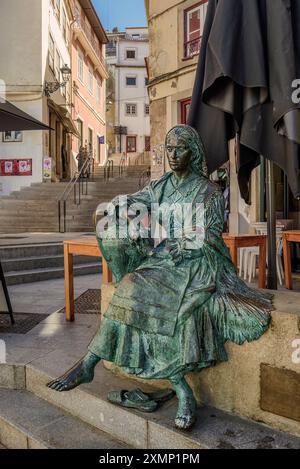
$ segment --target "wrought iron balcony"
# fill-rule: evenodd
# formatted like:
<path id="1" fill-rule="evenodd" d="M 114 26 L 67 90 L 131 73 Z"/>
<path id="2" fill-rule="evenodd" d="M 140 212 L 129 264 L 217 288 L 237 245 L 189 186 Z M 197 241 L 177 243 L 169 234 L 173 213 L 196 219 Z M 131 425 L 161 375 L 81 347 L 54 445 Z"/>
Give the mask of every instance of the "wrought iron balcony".
<path id="1" fill-rule="evenodd" d="M 186 42 L 184 46 L 184 57 L 187 58 L 191 58 L 199 54 L 200 50 L 202 37 L 200 37 L 191 41 Z"/>

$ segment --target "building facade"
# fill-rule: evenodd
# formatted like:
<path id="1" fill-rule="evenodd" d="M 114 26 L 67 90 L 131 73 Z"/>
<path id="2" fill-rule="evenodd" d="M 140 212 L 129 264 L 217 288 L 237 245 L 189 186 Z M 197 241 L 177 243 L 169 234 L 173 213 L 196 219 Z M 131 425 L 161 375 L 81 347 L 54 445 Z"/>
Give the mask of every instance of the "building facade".
<path id="1" fill-rule="evenodd" d="M 90 0 L 75 0 L 74 6 L 75 12 L 75 22 L 73 27 L 72 50 L 72 73 L 73 95 L 73 118 L 76 122 L 79 135 L 79 139 L 73 138 L 72 150 L 73 164 L 76 167 L 76 159 L 80 146 L 87 146 L 90 150 L 95 160 L 96 164 L 103 164 L 106 159 L 106 82 L 108 75 L 104 57 L 105 53 L 105 45 L 108 41 L 106 34 Z"/>
<path id="2" fill-rule="evenodd" d="M 150 151 L 150 127 L 148 85 L 148 77 L 146 61 L 149 54 L 149 40 L 147 28 L 126 28 L 126 32 L 120 32 L 116 30 L 112 33 L 108 33 L 109 43 L 106 50 L 106 57 L 110 74 L 107 105 L 107 118 L 109 150 L 110 153 L 125 153 L 131 157 L 145 151 Z"/>
<path id="3" fill-rule="evenodd" d="M 11 175 L 4 169 L 10 165 L 2 164 L 0 195 L 4 195 L 35 182 L 42 182 L 45 174 L 44 168 L 47 163 L 47 178 L 54 181 L 62 179 L 68 176 L 69 168 L 67 163 L 70 157 L 71 145 L 70 132 L 77 132 L 70 115 L 71 108 L 66 105 L 70 102 L 70 83 L 56 89 L 52 84 L 62 83 L 63 78 L 61 69 L 65 66 L 68 71 L 71 65 L 70 48 L 70 31 L 73 18 L 73 8 L 71 0 L 29 0 L 25 2 L 21 0 L 3 0 L 1 4 L 0 25 L 0 78 L 5 84 L 5 97 L 19 108 L 36 118 L 51 126 L 54 130 L 50 132 L 46 131 L 13 132 L 3 133 L 0 140 L 0 160 L 9 162 L 24 161 L 28 162 L 26 174 Z M 49 85 L 48 92 L 45 85 Z"/>
<path id="4" fill-rule="evenodd" d="M 187 122 L 195 78 L 207 8 L 209 0 L 163 0 L 145 0 L 148 19 L 150 45 L 149 62 L 149 84 L 151 135 L 152 146 L 156 155 L 152 163 L 152 175 L 153 179 L 159 178 L 169 167 L 160 147 L 164 142 L 166 132 L 175 125 Z M 234 143 L 231 143 L 230 174 L 230 231 L 235 232 L 248 232 L 251 224 L 259 219 L 259 171 L 253 172 L 252 185 L 252 205 L 248 207 L 240 197 L 235 167 L 235 152 Z"/>
<path id="5" fill-rule="evenodd" d="M 0 7 L 0 82 L 5 90 L 5 98 L 24 111 L 51 127 L 52 131 L 7 132 L 0 136 L 0 196 L 5 195 L 37 182 L 49 181 L 56 182 L 69 179 L 77 168 L 76 158 L 80 144 L 89 144 L 96 161 L 103 162 L 105 158 L 105 84 L 107 75 L 103 57 L 105 44 L 107 40 L 103 28 L 90 0 L 2 0 Z M 20 163 L 25 170 L 16 174 L 8 171 Z M 78 57 L 83 58 L 79 65 Z"/>

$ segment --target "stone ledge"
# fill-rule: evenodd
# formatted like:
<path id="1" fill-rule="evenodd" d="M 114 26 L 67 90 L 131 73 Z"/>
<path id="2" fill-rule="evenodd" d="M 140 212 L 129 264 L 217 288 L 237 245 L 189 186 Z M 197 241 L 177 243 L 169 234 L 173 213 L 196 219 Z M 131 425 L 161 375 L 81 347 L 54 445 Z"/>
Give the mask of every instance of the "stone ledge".
<path id="1" fill-rule="evenodd" d="M 0 390 L 0 442 L 10 449 L 123 449 L 127 448 L 125 445 L 114 440 L 107 435 L 95 429 L 64 412 L 60 409 L 26 391 L 10 391 Z"/>
<path id="2" fill-rule="evenodd" d="M 4 388 L 8 389 L 17 390 L 25 389 L 25 365 L 4 364 L 0 364 L 0 388 Z"/>
<path id="3" fill-rule="evenodd" d="M 176 399 L 166 404 L 158 411 L 153 414 L 140 413 L 112 405 L 106 400 L 107 392 L 111 390 L 133 389 L 134 383 L 126 378 L 114 375 L 101 365 L 96 368 L 95 380 L 91 384 L 82 386 L 68 393 L 56 393 L 45 386 L 48 381 L 61 372 L 59 365 L 44 361 L 27 366 L 26 381 L 28 391 L 69 413 L 92 426 L 135 448 L 150 449 L 202 449 L 233 448 L 237 449 L 248 448 L 300 448 L 300 438 L 279 432 L 268 427 L 221 411 L 208 406 L 202 406 L 198 411 L 198 422 L 192 432 L 184 433 L 177 431 L 174 426 L 174 419 L 177 407 Z M 143 389 L 152 389 L 145 385 Z"/>
<path id="4" fill-rule="evenodd" d="M 293 363 L 292 356 L 294 350 L 293 343 L 296 339 L 300 339 L 300 294 L 293 292 L 276 292 L 274 292 L 274 305 L 275 309 L 272 314 L 272 321 L 270 329 L 262 338 L 257 341 L 240 346 L 228 342 L 226 346 L 229 357 L 229 361 L 207 370 L 189 375 L 189 381 L 196 395 L 198 402 L 257 421 L 262 422 L 276 429 L 300 436 L 300 422 L 262 410 L 260 406 L 261 388 L 261 382 L 260 369 L 262 364 L 282 369 L 290 370 L 300 374 L 300 364 Z M 114 285 L 103 285 L 102 290 L 102 311 L 106 311 L 115 289 Z M 105 363 L 107 367 L 115 373 L 124 374 L 118 367 Z M 166 382 L 153 382 L 154 386 L 166 387 Z"/>

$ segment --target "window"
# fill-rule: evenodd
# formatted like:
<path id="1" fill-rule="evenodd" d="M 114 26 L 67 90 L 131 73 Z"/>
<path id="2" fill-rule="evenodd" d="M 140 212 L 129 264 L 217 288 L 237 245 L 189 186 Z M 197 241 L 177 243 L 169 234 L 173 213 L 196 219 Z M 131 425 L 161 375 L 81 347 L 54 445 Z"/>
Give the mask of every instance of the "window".
<path id="1" fill-rule="evenodd" d="M 126 106 L 126 115 L 131 116 L 136 116 L 137 114 L 137 104 L 133 104 L 127 103 Z"/>
<path id="2" fill-rule="evenodd" d="M 184 56 L 187 58 L 191 58 L 199 53 L 201 44 L 201 40 L 203 33 L 208 1 L 206 0 L 199 5 L 193 7 L 185 11 L 185 47 Z"/>
<path id="3" fill-rule="evenodd" d="M 126 79 L 126 86 L 136 86 L 137 84 L 137 77 L 133 77 L 127 76 Z"/>
<path id="4" fill-rule="evenodd" d="M 101 138 L 98 134 L 97 136 L 97 151 L 96 155 L 97 161 L 99 164 L 101 160 Z"/>
<path id="5" fill-rule="evenodd" d="M 3 133 L 3 142 L 7 143 L 16 142 L 22 142 L 23 138 L 23 133 L 20 131 L 6 131 L 4 132 Z"/>
<path id="6" fill-rule="evenodd" d="M 127 136 L 126 141 L 127 153 L 137 152 L 136 151 L 136 136 Z"/>
<path id="7" fill-rule="evenodd" d="M 106 46 L 106 56 L 109 57 L 116 57 L 116 53 L 117 51 L 116 42 L 114 41 L 110 41 Z"/>
<path id="8" fill-rule="evenodd" d="M 84 78 L 83 73 L 84 65 L 84 61 L 82 53 L 78 49 L 78 78 L 83 84 Z"/>
<path id="9" fill-rule="evenodd" d="M 149 115 L 150 113 L 150 105 L 149 104 L 145 104 L 145 115 Z"/>
<path id="10" fill-rule="evenodd" d="M 146 152 L 150 152 L 151 150 L 151 138 L 150 136 L 146 136 L 145 139 L 145 150 Z"/>
<path id="11" fill-rule="evenodd" d="M 189 113 L 191 104 L 191 99 L 186 99 L 188 100 L 181 101 L 181 123 L 183 124 L 187 124 L 188 118 Z"/>
<path id="12" fill-rule="evenodd" d="M 97 84 L 96 95 L 97 103 L 100 104 L 101 100 L 101 88 L 102 84 L 100 79 L 97 79 Z"/>
<path id="13" fill-rule="evenodd" d="M 79 119 L 77 119 L 77 124 L 78 132 L 80 136 L 78 140 L 78 151 L 83 145 L 83 122 Z"/>
<path id="14" fill-rule="evenodd" d="M 49 38 L 49 66 L 54 73 L 55 52 L 55 47 L 53 38 L 52 37 L 50 33 Z"/>
<path id="15" fill-rule="evenodd" d="M 60 0 L 55 0 L 55 13 L 57 17 L 58 21 L 60 21 L 60 6 L 61 8 L 60 2 L 61 4 Z"/>
<path id="16" fill-rule="evenodd" d="M 127 49 L 126 52 L 126 58 L 129 59 L 135 59 L 136 57 L 136 50 L 134 49 Z"/>
<path id="17" fill-rule="evenodd" d="M 88 83 L 88 89 L 90 94 L 93 95 L 93 88 L 94 76 L 94 72 L 92 66 L 89 66 Z"/>
<path id="18" fill-rule="evenodd" d="M 90 127 L 88 130 L 88 147 L 89 151 L 93 151 L 93 131 Z"/>
<path id="19" fill-rule="evenodd" d="M 63 8 L 62 13 L 62 31 L 65 42 L 67 43 L 67 21 L 66 14 Z"/>
<path id="20" fill-rule="evenodd" d="M 59 50 L 56 50 L 55 57 L 55 77 L 60 83 L 60 77 L 61 71 L 60 73 L 61 64 L 61 60 L 60 55 L 58 51 Z"/>
<path id="21" fill-rule="evenodd" d="M 81 10 L 79 4 L 77 3 L 75 7 L 75 19 L 78 24 L 80 24 L 81 16 Z"/>

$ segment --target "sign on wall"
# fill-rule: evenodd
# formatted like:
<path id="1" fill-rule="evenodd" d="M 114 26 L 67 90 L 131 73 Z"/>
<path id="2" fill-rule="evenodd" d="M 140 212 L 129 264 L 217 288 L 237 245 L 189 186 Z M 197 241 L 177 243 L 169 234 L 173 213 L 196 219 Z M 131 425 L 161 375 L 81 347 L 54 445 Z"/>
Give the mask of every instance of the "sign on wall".
<path id="1" fill-rule="evenodd" d="M 43 179 L 46 180 L 51 180 L 52 170 L 52 161 L 50 157 L 45 157 L 43 161 Z"/>
<path id="2" fill-rule="evenodd" d="M 32 159 L 13 159 L 9 160 L 5 159 L 6 160 L 0 160 L 0 175 L 3 176 L 31 176 L 32 174 Z"/>

